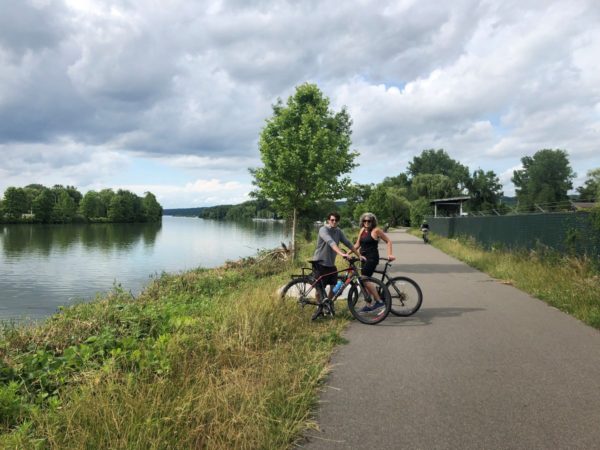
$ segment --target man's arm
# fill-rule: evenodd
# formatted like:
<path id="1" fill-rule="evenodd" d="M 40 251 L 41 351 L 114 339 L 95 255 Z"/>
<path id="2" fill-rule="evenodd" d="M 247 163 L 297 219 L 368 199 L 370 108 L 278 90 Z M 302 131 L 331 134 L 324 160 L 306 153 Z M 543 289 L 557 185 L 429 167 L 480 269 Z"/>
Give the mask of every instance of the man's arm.
<path id="1" fill-rule="evenodd" d="M 363 257 L 360 254 L 358 250 L 361 247 L 357 247 L 350 242 L 347 238 L 343 232 L 341 232 L 340 239 L 340 241 L 344 243 L 359 259 L 367 259 Z"/>

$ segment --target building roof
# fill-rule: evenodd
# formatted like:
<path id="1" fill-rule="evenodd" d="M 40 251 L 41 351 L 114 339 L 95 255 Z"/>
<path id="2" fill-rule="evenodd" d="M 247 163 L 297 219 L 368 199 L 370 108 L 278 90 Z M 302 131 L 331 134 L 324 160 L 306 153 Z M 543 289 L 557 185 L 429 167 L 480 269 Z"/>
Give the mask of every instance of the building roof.
<path id="1" fill-rule="evenodd" d="M 455 197 L 440 199 L 436 199 L 430 200 L 430 204 L 440 203 L 461 202 L 468 201 L 472 197 L 468 196 L 458 196 L 460 197 Z"/>

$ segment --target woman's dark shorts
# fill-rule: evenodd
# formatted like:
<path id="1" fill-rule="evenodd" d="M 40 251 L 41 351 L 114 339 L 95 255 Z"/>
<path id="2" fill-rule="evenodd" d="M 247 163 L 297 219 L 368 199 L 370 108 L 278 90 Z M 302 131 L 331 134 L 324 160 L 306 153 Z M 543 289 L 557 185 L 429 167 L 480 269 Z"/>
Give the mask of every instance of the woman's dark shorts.
<path id="1" fill-rule="evenodd" d="M 372 276 L 377 266 L 379 261 L 377 257 L 377 259 L 368 258 L 367 261 L 363 262 L 361 268 L 361 274 L 365 276 Z"/>
<path id="2" fill-rule="evenodd" d="M 315 269 L 312 274 L 317 278 L 323 275 L 330 274 L 324 277 L 321 281 L 323 287 L 330 285 L 335 285 L 337 281 L 337 268 L 334 266 L 324 266 L 319 263 L 315 264 Z"/>

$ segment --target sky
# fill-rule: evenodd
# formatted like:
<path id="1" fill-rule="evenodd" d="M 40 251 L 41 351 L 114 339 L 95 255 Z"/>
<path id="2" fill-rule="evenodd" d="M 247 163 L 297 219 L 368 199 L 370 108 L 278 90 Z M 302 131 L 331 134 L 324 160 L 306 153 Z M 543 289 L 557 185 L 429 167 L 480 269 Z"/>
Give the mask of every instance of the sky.
<path id="1" fill-rule="evenodd" d="M 600 3 L 596 0 L 454 0 L 448 3 L 411 0 L 282 1 L 276 0 L 0 0 L 0 195 L 8 186 L 71 184 L 83 192 L 108 188 L 154 193 L 165 209 L 243 203 L 253 188 L 248 168 L 261 167 L 258 139 L 278 97 L 285 101 L 304 82 L 316 83 L 329 99 L 333 111 L 346 107 L 353 121 L 352 148 L 360 153 L 350 179 L 358 183 L 377 183 L 406 171 L 409 162 L 426 149 L 441 149 L 472 170 L 494 170 L 503 185 L 505 195 L 515 195 L 510 178 L 523 158 L 545 148 L 566 150 L 577 177 L 573 187 L 582 186 L 588 170 L 600 167 Z"/>

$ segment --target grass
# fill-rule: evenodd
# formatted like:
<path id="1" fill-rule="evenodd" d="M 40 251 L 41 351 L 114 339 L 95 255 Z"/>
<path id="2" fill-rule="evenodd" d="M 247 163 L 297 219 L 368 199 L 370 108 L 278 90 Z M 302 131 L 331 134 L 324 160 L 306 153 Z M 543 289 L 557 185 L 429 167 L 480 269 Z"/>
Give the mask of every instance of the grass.
<path id="1" fill-rule="evenodd" d="M 512 251 L 500 249 L 485 249 L 473 240 L 464 238 L 456 239 L 448 239 L 429 233 L 432 245 L 477 269 L 518 288 L 573 316 L 596 329 L 600 329 L 600 274 L 592 261 L 561 254 L 542 248 L 530 251 Z M 420 230 L 412 233 L 420 237 Z"/>
<path id="2" fill-rule="evenodd" d="M 348 321 L 344 318 L 310 322 L 311 311 L 283 305 L 275 293 L 294 269 L 286 262 L 249 259 L 241 263 L 214 270 L 197 270 L 175 275 L 165 274 L 152 282 L 137 299 L 117 288 L 105 298 L 68 308 L 40 325 L 32 327 L 5 326 L 0 337 L 0 447 L 19 449 L 39 448 L 62 449 L 106 448 L 119 449 L 209 448 L 214 449 L 251 448 L 289 448 L 312 423 L 312 414 L 333 346 L 343 341 L 340 335 Z"/>

